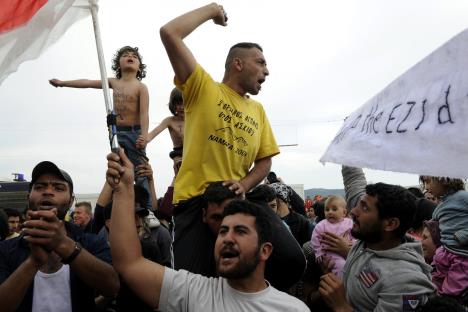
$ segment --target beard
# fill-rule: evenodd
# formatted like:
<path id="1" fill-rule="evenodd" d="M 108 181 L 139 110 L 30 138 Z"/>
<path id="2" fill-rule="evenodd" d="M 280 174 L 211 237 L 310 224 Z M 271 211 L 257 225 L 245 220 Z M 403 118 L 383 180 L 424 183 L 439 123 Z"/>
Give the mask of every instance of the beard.
<path id="1" fill-rule="evenodd" d="M 57 210 L 57 217 L 58 219 L 63 221 L 64 220 L 67 213 L 70 208 L 70 204 L 61 204 L 63 205 L 58 205 L 56 206 Z M 41 209 L 38 209 L 37 205 L 36 205 L 30 201 L 29 203 L 29 207 L 30 207 L 32 211 L 37 211 Z"/>
<path id="2" fill-rule="evenodd" d="M 260 248 L 258 248 L 254 254 L 254 256 L 249 259 L 247 259 L 240 257 L 238 262 L 236 266 L 228 270 L 220 271 L 220 256 L 216 260 L 216 267 L 218 275 L 227 279 L 240 279 L 244 278 L 248 276 L 253 272 L 254 272 L 260 260 Z"/>
<path id="3" fill-rule="evenodd" d="M 367 228 L 361 228 L 360 224 L 357 226 L 359 226 L 359 230 L 354 230 L 354 227 L 351 231 L 351 235 L 355 238 L 367 243 L 376 243 L 381 241 L 382 239 L 382 234 L 381 229 L 382 223 L 377 223 L 379 224 L 374 224 L 371 226 Z"/>

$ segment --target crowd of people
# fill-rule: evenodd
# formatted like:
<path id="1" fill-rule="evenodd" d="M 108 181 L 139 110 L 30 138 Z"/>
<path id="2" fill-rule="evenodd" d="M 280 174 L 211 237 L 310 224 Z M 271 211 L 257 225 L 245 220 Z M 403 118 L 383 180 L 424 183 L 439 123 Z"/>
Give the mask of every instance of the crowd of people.
<path id="1" fill-rule="evenodd" d="M 120 150 L 107 155 L 106 178 L 95 207 L 87 202 L 75 202 L 73 178 L 51 161 L 40 162 L 32 170 L 27 209 L 23 215 L 11 208 L 0 211 L 0 311 L 466 311 L 468 304 L 468 197 L 463 180 L 446 177 L 421 176 L 421 187 L 408 188 L 384 183 L 367 184 L 363 169 L 343 166 L 342 173 L 345 195 L 318 196 L 304 200 L 271 170 L 272 160 L 279 150 L 263 106 L 250 97 L 259 93 L 269 73 L 262 47 L 256 43 L 242 42 L 231 47 L 226 58 L 225 73 L 221 83 L 215 82 L 194 57 L 184 39 L 208 20 L 226 27 L 227 15 L 222 6 L 212 3 L 179 16 L 160 28 L 161 39 L 174 71 L 176 88 L 170 93 L 169 108 L 172 114 L 151 132 L 148 128 L 149 91 L 141 81 L 147 73 L 137 48 L 126 46 L 118 50 L 113 61 L 114 78 L 109 79 L 117 115 L 116 126 Z M 174 146 L 169 155 L 173 161 L 174 178 L 163 197 L 158 198 L 155 189 L 155 177 L 145 150 L 146 145 L 167 127 Z M 50 79 L 54 87 L 101 88 L 101 80 L 66 80 Z"/>

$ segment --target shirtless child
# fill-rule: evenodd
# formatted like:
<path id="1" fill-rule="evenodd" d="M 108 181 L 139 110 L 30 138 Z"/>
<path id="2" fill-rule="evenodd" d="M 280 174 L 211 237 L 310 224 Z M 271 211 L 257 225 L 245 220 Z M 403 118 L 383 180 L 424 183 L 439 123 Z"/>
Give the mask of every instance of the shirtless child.
<path id="1" fill-rule="evenodd" d="M 169 105 L 169 109 L 173 115 L 164 119 L 161 123 L 148 134 L 148 142 L 150 142 L 159 134 L 165 129 L 168 129 L 173 143 L 173 147 L 174 151 L 178 150 L 182 151 L 184 134 L 184 111 L 182 93 L 178 88 L 174 88 L 171 92 L 168 107 Z"/>
<path id="2" fill-rule="evenodd" d="M 112 68 L 115 73 L 116 78 L 108 78 L 110 88 L 113 88 L 113 97 L 114 109 L 117 115 L 117 135 L 119 145 L 123 148 L 135 167 L 143 163 L 142 158 L 146 158 L 145 149 L 148 142 L 149 106 L 149 96 L 147 86 L 140 81 L 146 76 L 146 65 L 142 63 L 142 58 L 136 47 L 125 46 L 117 51 L 112 61 Z M 77 80 L 63 81 L 56 79 L 52 79 L 48 81 L 52 86 L 59 87 L 84 88 L 91 88 L 102 89 L 102 84 L 101 80 L 95 80 L 81 79 Z M 142 178 L 136 177 L 136 184 L 142 185 L 150 194 L 147 178 Z M 150 201 L 147 208 L 151 207 Z"/>

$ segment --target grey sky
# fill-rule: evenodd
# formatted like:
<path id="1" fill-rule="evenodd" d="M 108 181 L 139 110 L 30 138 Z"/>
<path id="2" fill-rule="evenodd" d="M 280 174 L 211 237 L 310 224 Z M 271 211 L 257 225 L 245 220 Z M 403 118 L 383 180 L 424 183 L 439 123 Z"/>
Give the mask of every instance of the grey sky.
<path id="1" fill-rule="evenodd" d="M 288 183 L 304 183 L 306 188 L 315 187 L 333 188 L 342 186 L 340 166 L 329 164 L 324 166 L 317 161 L 341 125 L 341 120 L 413 65 L 466 27 L 467 22 L 468 2 L 460 0 L 441 1 L 423 0 L 391 0 L 292 1 L 230 0 L 222 3 L 229 17 L 228 26 L 224 28 L 207 22 L 185 40 L 200 64 L 218 81 L 222 78 L 224 61 L 228 48 L 239 41 L 255 41 L 263 46 L 271 74 L 256 99 L 263 103 L 280 144 L 298 143 L 298 147 L 285 147 L 273 161 L 273 170 Z M 55 89 L 48 84 L 48 79 L 100 78 L 91 20 L 86 18 L 73 26 L 58 43 L 50 48 L 38 59 L 25 63 L 0 85 L 0 177 L 11 177 L 11 172 L 24 172 L 29 181 L 33 165 L 43 160 L 52 160 L 72 175 L 77 193 L 97 193 L 103 184 L 108 146 L 102 90 L 61 88 Z M 116 50 L 124 45 L 138 46 L 148 67 L 148 76 L 142 81 L 148 86 L 150 94 L 150 129 L 170 114 L 166 105 L 172 85 L 172 70 L 159 38 L 159 27 L 174 17 L 208 2 L 200 1 L 100 0 L 100 16 L 105 58 L 110 76 L 110 60 Z M 156 138 L 146 149 L 156 176 L 158 196 L 162 196 L 172 177 L 172 163 L 167 155 L 173 146 L 166 131 Z M 382 181 L 407 185 L 417 183 L 417 176 L 377 171 L 367 171 L 369 181 Z"/>

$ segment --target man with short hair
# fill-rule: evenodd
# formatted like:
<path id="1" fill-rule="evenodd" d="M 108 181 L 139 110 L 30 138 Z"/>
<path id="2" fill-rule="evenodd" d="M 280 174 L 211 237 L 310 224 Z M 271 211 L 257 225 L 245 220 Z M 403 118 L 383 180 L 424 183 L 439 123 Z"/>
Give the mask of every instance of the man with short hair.
<path id="1" fill-rule="evenodd" d="M 118 155 L 113 153 L 108 156 L 107 182 L 114 188 L 113 203 L 112 226 L 120 230 L 110 232 L 110 240 L 115 268 L 132 289 L 148 304 L 162 311 L 255 311 L 309 311 L 305 304 L 297 299 L 272 287 L 264 278 L 265 264 L 274 247 L 271 242 L 273 231 L 272 226 L 264 208 L 243 200 L 234 200 L 224 210 L 223 219 L 216 242 L 214 252 L 217 270 L 221 278 L 209 278 L 183 270 L 176 271 L 146 260 L 142 255 L 135 229 L 135 222 L 132 217 L 133 212 L 132 205 L 134 199 L 133 184 L 133 166 L 121 149 Z"/>
<path id="2" fill-rule="evenodd" d="M 111 260 L 108 244 L 94 235 L 85 233 L 77 226 L 63 220 L 74 199 L 72 178 L 49 160 L 37 164 L 32 173 L 28 196 L 29 206 L 32 210 L 29 214 L 31 218 L 23 224 L 22 236 L 0 243 L 0 300 L 3 311 L 93 311 L 95 306 L 94 297 L 96 291 L 107 296 L 114 296 L 119 288 L 118 276 L 110 264 Z"/>
<path id="3" fill-rule="evenodd" d="M 6 240 L 14 238 L 19 236 L 19 228 L 21 220 L 21 215 L 18 210 L 7 208 L 4 210 L 8 218 L 8 222 L 9 232 L 7 238 L 6 236 Z"/>
<path id="4" fill-rule="evenodd" d="M 73 215 L 73 223 L 79 226 L 86 232 L 91 232 L 91 227 L 93 215 L 92 212 L 92 208 L 91 203 L 86 201 L 82 201 L 75 204 L 75 207 Z"/>
<path id="5" fill-rule="evenodd" d="M 209 184 L 204 193 L 203 196 L 206 205 L 203 209 L 203 222 L 208 226 L 212 233 L 216 236 L 218 233 L 223 217 L 224 208 L 225 208 L 227 204 L 237 197 L 240 197 L 234 191 L 230 190 L 227 186 L 223 185 L 222 180 L 217 182 L 213 182 Z"/>
<path id="6" fill-rule="evenodd" d="M 185 117 L 184 158 L 175 182 L 174 197 L 174 210 L 175 224 L 174 249 L 175 267 L 187 269 L 195 273 L 200 271 L 210 254 L 208 250 L 201 250 L 203 242 L 207 237 L 195 231 L 201 221 L 203 204 L 202 195 L 209 181 L 224 181 L 227 186 L 239 195 L 251 189 L 264 179 L 271 167 L 272 157 L 280 152 L 262 104 L 250 98 L 248 94 L 256 95 L 260 92 L 261 86 L 269 74 L 262 48 L 258 44 L 245 42 L 234 45 L 229 51 L 225 65 L 225 71 L 222 83 L 216 83 L 200 65 L 184 42 L 184 38 L 206 21 L 212 20 L 219 25 L 226 26 L 227 16 L 222 6 L 212 3 L 175 18 L 160 29 L 160 34 L 175 74 L 175 83 L 183 93 Z"/>
<path id="7" fill-rule="evenodd" d="M 414 196 L 403 187 L 381 183 L 366 185 L 365 192 L 351 212 L 354 223 L 351 234 L 359 240 L 353 247 L 348 255 L 344 270 L 343 282 L 332 273 L 322 276 L 319 291 L 329 306 L 335 311 L 414 311 L 426 303 L 429 296 L 434 293 L 435 288 L 430 279 L 431 266 L 427 265 L 422 256 L 422 250 L 420 242 L 408 242 L 405 237 L 406 232 L 410 228 L 416 209 Z M 348 177 L 344 176 L 346 182 Z"/>

